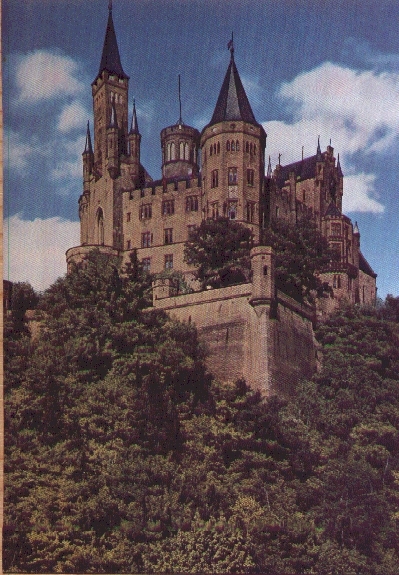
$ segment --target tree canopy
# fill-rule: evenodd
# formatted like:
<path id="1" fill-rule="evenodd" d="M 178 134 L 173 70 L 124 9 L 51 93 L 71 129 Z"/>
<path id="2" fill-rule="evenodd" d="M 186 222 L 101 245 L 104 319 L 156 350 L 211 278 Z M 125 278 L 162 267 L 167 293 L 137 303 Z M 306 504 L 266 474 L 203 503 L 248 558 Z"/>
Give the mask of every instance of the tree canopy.
<path id="1" fill-rule="evenodd" d="M 117 273 L 118 263 L 95 254 L 48 290 L 39 305 L 41 327 L 32 338 L 28 330 L 6 337 L 4 567 L 7 572 L 58 573 L 243 573 L 343 575 L 396 575 L 399 561 L 398 511 L 399 507 L 399 324 L 379 318 L 376 311 L 345 307 L 318 327 L 316 334 L 323 357 L 323 368 L 313 379 L 299 384 L 295 398 L 270 397 L 265 401 L 242 381 L 231 383 L 212 381 L 205 369 L 202 350 L 194 327 L 173 321 L 157 310 L 148 310 L 150 280 L 134 258 L 125 277 Z"/>

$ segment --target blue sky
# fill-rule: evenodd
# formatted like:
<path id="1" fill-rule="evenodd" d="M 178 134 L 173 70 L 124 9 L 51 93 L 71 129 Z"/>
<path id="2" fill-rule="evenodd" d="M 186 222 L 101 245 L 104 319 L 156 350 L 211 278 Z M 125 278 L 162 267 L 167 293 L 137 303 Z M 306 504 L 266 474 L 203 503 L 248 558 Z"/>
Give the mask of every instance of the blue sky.
<path id="1" fill-rule="evenodd" d="M 399 125 L 399 4 L 397 0 L 359 1 L 189 0 L 113 0 L 113 16 L 124 70 L 130 77 L 130 101 L 135 96 L 142 141 L 142 162 L 153 178 L 160 178 L 160 130 L 178 121 L 178 74 L 181 74 L 183 121 L 200 129 L 210 120 L 229 60 L 227 45 L 233 29 L 236 63 L 256 117 L 268 133 L 266 154 L 271 156 L 273 167 L 280 151 L 282 165 L 300 159 L 303 145 L 305 156 L 315 154 L 319 134 L 323 151 L 331 139 L 335 154 L 339 153 L 344 174 L 344 212 L 360 225 L 362 251 L 378 275 L 379 296 L 399 295 L 399 227 L 398 223 Z M 64 252 L 80 242 L 77 203 L 81 190 L 81 161 L 87 120 L 92 120 L 91 82 L 98 72 L 108 12 L 108 0 L 3 0 L 3 70 L 5 218 L 5 277 L 15 281 L 30 281 L 36 289 L 44 289 L 66 270 Z"/>

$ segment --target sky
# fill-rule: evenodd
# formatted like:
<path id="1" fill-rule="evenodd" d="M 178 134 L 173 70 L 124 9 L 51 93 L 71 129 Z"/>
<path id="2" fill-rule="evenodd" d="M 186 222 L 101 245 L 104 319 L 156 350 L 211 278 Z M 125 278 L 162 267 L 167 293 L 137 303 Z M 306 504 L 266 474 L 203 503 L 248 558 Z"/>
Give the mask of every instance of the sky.
<path id="1" fill-rule="evenodd" d="M 343 211 L 360 227 L 362 251 L 377 275 L 378 295 L 383 298 L 389 293 L 399 296 L 399 178 L 399 1 L 338 0 L 333 2 L 318 0 L 113 0 L 113 17 L 124 71 L 130 76 L 129 98 L 136 101 L 138 121 L 142 136 L 141 155 L 143 165 L 154 179 L 161 177 L 160 129 L 176 123 L 179 117 L 178 78 L 181 74 L 182 121 L 201 130 L 210 120 L 230 58 L 227 44 L 234 30 L 235 61 L 256 118 L 268 133 L 266 153 L 275 167 L 280 152 L 282 165 L 301 159 L 303 145 L 305 158 L 316 153 L 318 135 L 323 152 L 331 140 L 336 156 L 339 152 L 344 176 Z M 87 120 L 92 123 L 91 83 L 98 73 L 108 14 L 108 0 L 3 0 L 4 220 L 4 276 L 12 281 L 28 281 L 40 292 L 66 272 L 65 250 L 79 244 L 78 199 L 82 191 L 82 158 Z"/>

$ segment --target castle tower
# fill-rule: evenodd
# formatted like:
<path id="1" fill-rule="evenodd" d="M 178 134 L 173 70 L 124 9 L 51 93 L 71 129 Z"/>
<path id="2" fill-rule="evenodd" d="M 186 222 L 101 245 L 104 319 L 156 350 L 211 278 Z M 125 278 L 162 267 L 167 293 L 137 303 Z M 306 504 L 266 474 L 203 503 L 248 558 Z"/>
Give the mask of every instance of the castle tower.
<path id="1" fill-rule="evenodd" d="M 180 74 L 179 77 L 179 105 L 180 113 L 178 122 L 174 125 L 164 128 L 161 132 L 162 162 L 162 177 L 179 179 L 198 176 L 199 171 L 198 164 L 198 154 L 200 134 L 197 129 L 184 124 L 182 118 L 180 88 Z"/>
<path id="2" fill-rule="evenodd" d="M 112 15 L 112 2 L 110 2 L 108 19 L 102 54 L 99 71 L 92 85 L 93 106 L 94 114 L 94 159 L 96 170 L 99 175 L 104 175 L 107 166 L 108 146 L 107 129 L 110 125 L 114 104 L 118 125 L 118 142 L 120 155 L 126 153 L 126 148 L 128 128 L 128 84 L 129 78 L 125 73 L 122 67 L 119 52 Z"/>
<path id="3" fill-rule="evenodd" d="M 253 229 L 255 241 L 259 240 L 259 228 L 263 218 L 261 203 L 265 170 L 264 155 L 266 144 L 266 134 L 263 128 L 256 120 L 244 89 L 235 63 L 233 45 L 230 41 L 231 57 L 211 121 L 202 131 L 201 138 L 202 171 L 203 185 L 207 204 L 206 217 L 214 217 L 224 216 L 250 225 Z"/>

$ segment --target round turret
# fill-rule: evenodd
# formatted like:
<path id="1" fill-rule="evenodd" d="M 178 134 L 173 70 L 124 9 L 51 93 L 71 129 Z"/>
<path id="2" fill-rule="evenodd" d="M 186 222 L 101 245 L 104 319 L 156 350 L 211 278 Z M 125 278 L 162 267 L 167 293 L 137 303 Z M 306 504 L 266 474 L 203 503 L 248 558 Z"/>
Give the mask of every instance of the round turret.
<path id="1" fill-rule="evenodd" d="M 200 134 L 197 129 L 182 123 L 179 123 L 165 128 L 161 131 L 162 161 L 162 173 L 165 178 L 176 178 L 195 177 L 199 174 L 198 161 L 198 154 Z"/>

